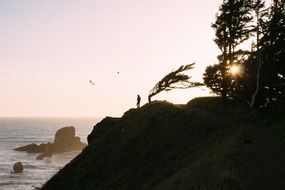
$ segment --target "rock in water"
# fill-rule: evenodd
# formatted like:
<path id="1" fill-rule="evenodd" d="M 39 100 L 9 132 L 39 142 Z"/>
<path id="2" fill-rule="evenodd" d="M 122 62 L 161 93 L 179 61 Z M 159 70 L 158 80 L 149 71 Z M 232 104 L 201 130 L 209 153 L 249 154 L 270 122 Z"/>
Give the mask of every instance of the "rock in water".
<path id="1" fill-rule="evenodd" d="M 64 127 L 58 130 L 55 135 L 54 141 L 53 143 L 41 144 L 42 145 L 31 144 L 14 149 L 14 150 L 21 151 L 25 151 L 29 153 L 42 153 L 35 159 L 43 159 L 46 157 L 51 157 L 53 154 L 66 152 L 76 150 L 82 150 L 86 145 L 87 144 L 81 142 L 79 137 L 75 137 L 75 128 L 72 126 L 68 127 Z"/>
<path id="2" fill-rule="evenodd" d="M 21 162 L 16 162 L 18 163 L 15 163 L 13 167 L 14 173 L 22 173 L 24 168 Z"/>
<path id="3" fill-rule="evenodd" d="M 69 127 L 65 127 L 58 130 L 55 135 L 54 144 L 55 148 L 57 152 L 66 152 L 74 150 L 79 150 L 83 149 L 86 145 L 86 144 L 81 142 L 79 137 L 75 137 L 75 128 L 71 126 Z"/>
<path id="4" fill-rule="evenodd" d="M 72 126 L 68 126 L 70 127 L 64 127 L 60 129 L 56 132 L 54 142 L 55 144 L 59 144 L 65 142 L 72 141 L 75 136 L 75 128 Z"/>
<path id="5" fill-rule="evenodd" d="M 47 147 L 47 145 L 45 144 L 38 145 L 34 143 L 30 144 L 25 146 L 19 147 L 13 150 L 22 151 L 24 151 L 28 153 L 36 153 L 45 152 L 45 150 Z"/>
<path id="6" fill-rule="evenodd" d="M 72 145 L 75 137 L 75 128 L 71 126 L 69 127 L 64 127 L 60 129 L 56 132 L 54 142 L 56 150 L 56 151 L 60 152 L 64 152 L 73 150 L 73 149 Z"/>
<path id="7" fill-rule="evenodd" d="M 44 153 L 43 153 L 37 156 L 36 158 L 37 160 L 41 160 L 45 158 L 46 157 L 52 157 L 53 153 L 51 152 L 46 152 Z"/>

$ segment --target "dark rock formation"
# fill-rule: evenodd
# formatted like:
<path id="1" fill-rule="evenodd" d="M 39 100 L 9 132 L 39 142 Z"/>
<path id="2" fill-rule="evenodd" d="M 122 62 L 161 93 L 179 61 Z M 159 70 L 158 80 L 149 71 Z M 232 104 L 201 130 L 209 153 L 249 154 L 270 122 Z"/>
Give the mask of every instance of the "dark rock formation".
<path id="1" fill-rule="evenodd" d="M 67 142 L 70 140 L 72 140 L 75 136 L 75 128 L 71 126 L 69 127 L 64 127 L 58 130 L 55 135 L 54 143 L 58 144 L 62 143 Z"/>
<path id="2" fill-rule="evenodd" d="M 86 145 L 87 144 L 81 142 L 79 137 L 75 137 L 75 128 L 71 126 L 69 127 L 64 127 L 58 130 L 55 135 L 54 142 L 52 143 L 42 144 L 38 145 L 33 143 L 25 146 L 19 147 L 13 150 L 22 151 L 24 151 L 30 153 L 42 153 L 35 159 L 42 159 L 46 157 L 51 157 L 53 154 L 66 152 L 76 150 L 82 150 Z"/>
<path id="3" fill-rule="evenodd" d="M 22 173 L 24 168 L 21 162 L 16 162 L 18 163 L 15 163 L 13 167 L 14 173 Z"/>
<path id="4" fill-rule="evenodd" d="M 80 150 L 82 149 L 87 145 L 81 142 L 79 137 L 75 137 L 75 128 L 73 127 L 65 127 L 60 129 L 56 132 L 54 141 L 55 149 L 56 152 L 66 152 L 74 150 Z"/>
<path id="5" fill-rule="evenodd" d="M 42 144 L 38 145 L 34 143 L 24 146 L 16 148 L 15 150 L 20 151 L 24 151 L 28 153 L 36 153 L 45 152 L 47 148 L 48 144 Z"/>
<path id="6" fill-rule="evenodd" d="M 102 131 L 109 130 L 109 128 L 111 128 L 115 125 L 120 121 L 120 118 L 108 117 L 105 118 L 100 122 L 96 124 L 93 128 L 92 132 L 88 135 L 87 139 L 88 143 L 89 144 L 93 143 L 95 139 L 95 135 L 97 140 L 98 139 L 101 138 L 97 135 L 98 131 L 100 134 Z"/>
<path id="7" fill-rule="evenodd" d="M 45 158 L 46 157 L 52 157 L 53 153 L 51 152 L 45 152 L 41 154 L 36 157 L 37 160 L 41 160 Z"/>

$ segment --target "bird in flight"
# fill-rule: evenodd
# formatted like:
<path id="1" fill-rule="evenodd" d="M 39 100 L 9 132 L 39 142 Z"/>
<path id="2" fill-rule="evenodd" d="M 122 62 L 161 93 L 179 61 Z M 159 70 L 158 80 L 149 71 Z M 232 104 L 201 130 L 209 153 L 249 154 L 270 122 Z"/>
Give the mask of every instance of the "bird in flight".
<path id="1" fill-rule="evenodd" d="M 119 71 L 117 71 L 117 74 L 119 74 Z"/>
<path id="2" fill-rule="evenodd" d="M 89 80 L 89 81 L 91 85 L 95 85 L 95 83 L 91 80 Z"/>

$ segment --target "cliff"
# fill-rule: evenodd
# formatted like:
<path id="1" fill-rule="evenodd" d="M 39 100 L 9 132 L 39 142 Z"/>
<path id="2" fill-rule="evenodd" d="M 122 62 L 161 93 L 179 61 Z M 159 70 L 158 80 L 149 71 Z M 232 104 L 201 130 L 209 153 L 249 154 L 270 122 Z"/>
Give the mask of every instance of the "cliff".
<path id="1" fill-rule="evenodd" d="M 247 107 L 233 103 L 224 104 L 219 98 L 199 98 L 191 101 L 186 105 L 176 105 L 165 102 L 154 102 L 137 109 L 130 109 L 120 118 L 107 117 L 95 126 L 88 138 L 89 145 L 73 160 L 62 169 L 43 186 L 42 190 L 82 190 L 86 189 L 105 190 L 184 190 L 188 189 L 195 190 L 249 189 L 254 190 L 285 189 L 285 149 L 284 145 L 285 129 L 285 119 L 268 117 L 258 113 L 249 113 Z"/>

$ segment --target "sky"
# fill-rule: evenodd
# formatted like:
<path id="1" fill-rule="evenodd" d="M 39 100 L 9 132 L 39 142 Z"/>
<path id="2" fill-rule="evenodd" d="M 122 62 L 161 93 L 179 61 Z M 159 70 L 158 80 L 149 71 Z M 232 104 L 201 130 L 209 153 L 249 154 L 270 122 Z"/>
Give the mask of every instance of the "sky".
<path id="1" fill-rule="evenodd" d="M 202 81 L 202 76 L 206 66 L 216 63 L 216 57 L 219 51 L 213 41 L 214 32 L 211 27 L 221 1 L 204 0 L 65 0 L 0 0 L 0 117 L 91 117 L 120 116 L 127 110 L 136 106 L 136 98 L 138 93 L 142 98 L 142 104 L 147 103 L 147 95 L 154 85 L 164 76 L 179 66 L 195 62 L 195 69 L 188 73 L 194 81 Z M 167 100 L 174 103 L 186 103 L 192 98 L 199 96 L 208 96 L 210 91 L 203 89 L 191 89 L 187 90 L 176 90 L 157 95 L 152 99 Z M 95 85 L 90 85 L 89 80 L 93 81 Z"/>

